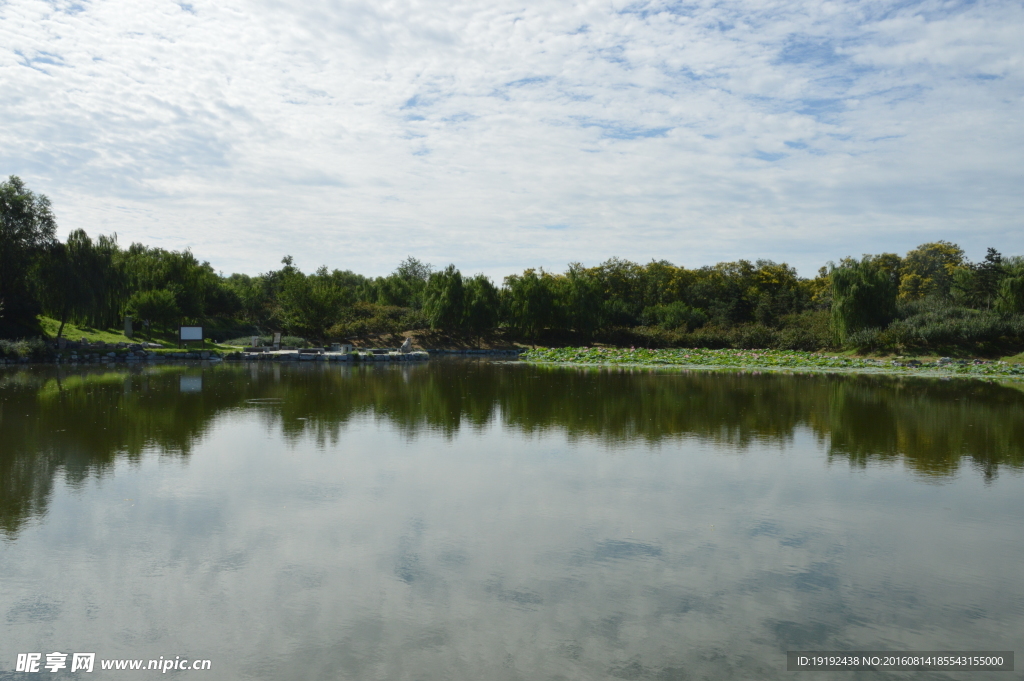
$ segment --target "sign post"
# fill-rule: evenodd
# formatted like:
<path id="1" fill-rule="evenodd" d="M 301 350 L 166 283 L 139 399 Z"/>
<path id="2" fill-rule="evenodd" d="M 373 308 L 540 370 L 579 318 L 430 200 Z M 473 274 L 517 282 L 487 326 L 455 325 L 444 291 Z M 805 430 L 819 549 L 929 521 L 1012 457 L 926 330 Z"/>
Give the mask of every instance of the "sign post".
<path id="1" fill-rule="evenodd" d="M 179 348 L 182 342 L 194 341 L 198 340 L 202 343 L 204 342 L 203 331 L 203 326 L 180 326 L 179 329 Z"/>

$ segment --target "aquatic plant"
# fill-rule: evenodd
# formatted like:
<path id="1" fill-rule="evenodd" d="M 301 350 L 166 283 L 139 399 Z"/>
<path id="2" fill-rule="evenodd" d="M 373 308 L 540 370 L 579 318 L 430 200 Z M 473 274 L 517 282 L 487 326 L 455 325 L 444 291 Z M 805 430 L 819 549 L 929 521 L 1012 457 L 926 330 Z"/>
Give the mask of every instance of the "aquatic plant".
<path id="1" fill-rule="evenodd" d="M 565 363 L 587 365 L 622 365 L 698 367 L 713 369 L 829 370 L 861 370 L 913 372 L 939 372 L 943 374 L 981 376 L 1024 376 L 1024 366 L 999 362 L 976 362 L 944 360 L 923 363 L 915 360 L 886 360 L 833 355 L 794 350 L 675 349 L 614 348 L 577 347 L 573 348 L 537 348 L 521 355 L 522 360 L 540 363 Z"/>

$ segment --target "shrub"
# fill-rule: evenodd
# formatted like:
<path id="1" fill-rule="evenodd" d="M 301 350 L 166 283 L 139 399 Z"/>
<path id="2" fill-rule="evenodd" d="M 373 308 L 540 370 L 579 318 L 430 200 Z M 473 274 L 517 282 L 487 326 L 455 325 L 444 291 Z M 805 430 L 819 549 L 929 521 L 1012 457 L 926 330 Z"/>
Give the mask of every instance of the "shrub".
<path id="1" fill-rule="evenodd" d="M 641 315 L 641 321 L 646 326 L 657 326 L 665 330 L 670 330 L 683 328 L 687 330 L 694 330 L 702 327 L 708 323 L 708 316 L 704 311 L 690 306 L 682 301 L 676 301 L 671 303 L 646 307 Z"/>
<path id="2" fill-rule="evenodd" d="M 8 340 L 0 340 L 0 357 L 11 359 L 27 358 L 32 360 L 39 361 L 46 359 L 50 352 L 46 342 L 39 338 L 32 339 Z"/>

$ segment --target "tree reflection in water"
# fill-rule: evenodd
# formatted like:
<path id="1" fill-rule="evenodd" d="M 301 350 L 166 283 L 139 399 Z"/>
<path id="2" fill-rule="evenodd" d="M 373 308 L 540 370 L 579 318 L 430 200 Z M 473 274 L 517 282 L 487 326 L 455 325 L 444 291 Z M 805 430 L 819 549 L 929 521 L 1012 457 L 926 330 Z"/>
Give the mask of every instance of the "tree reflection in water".
<path id="1" fill-rule="evenodd" d="M 215 421 L 234 412 L 257 410 L 267 427 L 279 429 L 290 440 L 311 436 L 324 446 L 337 443 L 353 418 L 383 418 L 411 439 L 425 430 L 454 438 L 462 428 L 485 429 L 496 422 L 523 433 L 559 430 L 569 439 L 593 438 L 611 447 L 636 441 L 657 444 L 685 438 L 704 439 L 742 449 L 753 442 L 785 442 L 801 429 L 815 434 L 829 459 L 863 467 L 875 462 L 901 462 L 921 476 L 942 479 L 970 464 L 991 481 L 1003 466 L 1019 471 L 1024 465 L 1024 392 L 1017 386 L 966 380 L 943 380 L 869 375 L 691 372 L 633 369 L 585 369 L 464 361 L 434 361 L 427 365 L 364 366 L 312 365 L 221 365 L 209 368 L 172 366 L 107 369 L 30 367 L 0 372 L 0 530 L 10 537 L 33 516 L 42 516 L 58 473 L 72 486 L 110 471 L 116 460 L 136 460 L 148 454 L 186 458 Z"/>

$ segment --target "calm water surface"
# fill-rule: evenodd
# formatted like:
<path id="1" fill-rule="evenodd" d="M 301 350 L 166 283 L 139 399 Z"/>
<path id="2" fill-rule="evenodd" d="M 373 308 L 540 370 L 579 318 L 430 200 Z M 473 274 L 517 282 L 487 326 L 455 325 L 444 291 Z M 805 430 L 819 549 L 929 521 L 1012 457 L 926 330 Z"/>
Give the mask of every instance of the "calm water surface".
<path id="1" fill-rule="evenodd" d="M 784 679 L 786 650 L 1013 650 L 1024 654 L 1024 391 L 1012 385 L 883 377 L 588 370 L 434 360 L 426 365 L 356 367 L 315 365 L 151 367 L 126 370 L 31 368 L 0 372 L 0 678 L 155 678 L 151 672 L 14 673 L 17 652 L 96 652 L 97 659 L 208 658 L 212 672 L 169 672 L 174 678 L 419 680 Z M 1018 673 L 807 673 L 818 679 L 1023 679 Z"/>

